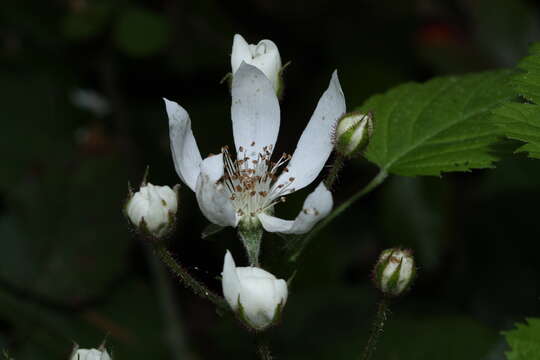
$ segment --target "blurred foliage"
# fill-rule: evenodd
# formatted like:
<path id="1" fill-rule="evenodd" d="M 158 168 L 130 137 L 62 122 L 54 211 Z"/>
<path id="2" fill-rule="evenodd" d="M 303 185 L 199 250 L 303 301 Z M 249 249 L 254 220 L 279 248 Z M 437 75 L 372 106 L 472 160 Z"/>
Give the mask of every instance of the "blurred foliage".
<path id="1" fill-rule="evenodd" d="M 504 333 L 507 341 L 511 347 L 511 351 L 507 353 L 507 360 L 531 360 L 540 359 L 540 319 L 536 318 L 527 318 L 525 324 L 521 323 L 516 323 L 516 329 L 511 330 Z"/>
<path id="2" fill-rule="evenodd" d="M 179 182 L 170 159 L 166 117 L 161 97 L 179 101 L 191 114 L 195 136 L 204 155 L 232 142 L 227 85 L 218 83 L 229 70 L 229 56 L 234 32 L 242 33 L 250 42 L 269 37 L 278 44 L 284 61 L 293 60 L 285 74 L 286 86 L 282 108 L 282 131 L 276 152 L 292 150 L 334 68 L 338 68 L 350 110 L 358 106 L 370 96 L 407 81 L 424 81 L 432 77 L 512 66 L 527 53 L 527 44 L 539 37 L 538 7 L 532 1 L 452 1 L 423 0 L 335 3 L 324 0 L 277 2 L 158 1 L 130 0 L 60 0 L 54 1 L 4 0 L 0 14 L 0 98 L 2 113 L 0 185 L 0 345 L 16 360 L 67 359 L 74 341 L 85 347 L 96 347 L 105 339 L 116 359 L 161 359 L 254 358 L 254 339 L 226 316 L 219 316 L 211 306 L 175 283 L 146 248 L 129 231 L 121 210 L 129 181 L 138 183 L 148 163 L 152 183 L 172 185 Z M 284 239 L 268 235 L 263 245 L 263 266 L 285 278 L 297 270 L 281 326 L 270 333 L 273 350 L 277 358 L 306 359 L 359 358 L 378 299 L 368 277 L 380 249 L 401 244 L 416 250 L 420 275 L 411 293 L 396 303 L 376 355 L 377 359 L 504 359 L 504 338 L 496 334 L 526 317 L 538 316 L 540 229 L 537 218 L 539 163 L 518 155 L 498 163 L 496 169 L 432 178 L 392 177 L 375 192 L 352 207 L 312 242 L 296 266 L 282 262 Z M 198 210 L 193 194 L 183 186 L 178 230 L 168 246 L 197 277 L 219 292 L 219 277 L 225 248 L 241 256 L 242 250 L 233 230 L 226 229 L 201 241 L 200 234 L 208 224 Z M 348 162 L 336 185 L 336 204 L 350 196 L 373 177 L 377 169 L 362 159 Z M 78 88 L 92 91 L 105 99 L 112 112 L 103 114 L 71 101 Z M 293 218 L 302 204 L 304 193 L 292 196 L 275 211 L 281 216 Z M 507 335 L 511 345 L 524 329 L 525 325 Z"/>

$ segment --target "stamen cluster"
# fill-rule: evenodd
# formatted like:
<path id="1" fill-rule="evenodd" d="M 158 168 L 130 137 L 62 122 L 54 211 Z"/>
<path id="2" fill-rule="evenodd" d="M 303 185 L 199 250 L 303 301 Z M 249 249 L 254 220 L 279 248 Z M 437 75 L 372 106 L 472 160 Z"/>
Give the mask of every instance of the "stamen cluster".
<path id="1" fill-rule="evenodd" d="M 272 144 L 262 148 L 262 152 L 258 153 L 256 159 L 247 155 L 255 153 L 251 150 L 249 151 L 242 146 L 238 148 L 237 157 L 234 161 L 227 146 L 222 148 L 225 171 L 224 175 L 219 182 L 225 186 L 230 194 L 230 198 L 236 211 L 239 216 L 254 216 L 271 208 L 277 203 L 285 201 L 284 195 L 294 192 L 296 190 L 290 187 L 296 178 L 290 176 L 286 182 L 276 185 L 278 171 L 288 172 L 286 165 L 292 156 L 284 152 L 276 163 L 270 160 L 273 148 Z M 256 144 L 253 141 L 249 146 L 253 148 Z"/>

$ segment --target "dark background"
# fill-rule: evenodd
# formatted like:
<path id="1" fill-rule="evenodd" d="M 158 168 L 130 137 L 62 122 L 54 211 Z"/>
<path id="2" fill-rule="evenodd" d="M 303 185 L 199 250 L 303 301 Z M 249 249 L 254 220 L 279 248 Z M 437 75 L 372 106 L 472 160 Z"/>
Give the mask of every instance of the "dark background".
<path id="1" fill-rule="evenodd" d="M 532 1 L 479 0 L 471 1 L 400 0 L 343 2 L 333 1 L 126 1 L 68 0 L 37 1 L 3 0 L 0 10 L 0 155 L 0 343 L 15 359 L 66 360 L 74 341 L 85 347 L 97 347 L 105 338 L 116 359 L 255 359 L 253 338 L 227 316 L 219 317 L 211 305 L 177 284 L 161 266 L 147 246 L 132 235 L 121 212 L 128 182 L 139 183 L 146 165 L 150 165 L 150 181 L 159 185 L 179 183 L 171 160 L 163 95 L 182 104 L 189 111 L 203 156 L 232 142 L 227 85 L 219 82 L 229 69 L 233 33 L 241 33 L 251 44 L 265 37 L 277 42 L 284 62 L 293 61 L 286 71 L 281 130 L 277 151 L 291 151 L 336 67 L 351 110 L 370 96 L 406 81 L 423 81 L 434 76 L 514 66 L 540 34 L 539 10 Z M 376 358 L 389 360 L 454 359 L 503 359 L 506 345 L 500 332 L 529 316 L 539 316 L 540 227 L 538 218 L 540 163 L 518 155 L 499 163 L 496 169 L 432 178 L 391 177 L 384 185 L 352 207 L 312 242 L 296 266 L 282 262 L 284 240 L 272 235 L 265 236 L 262 265 L 285 279 L 298 269 L 281 326 L 270 332 L 273 351 L 279 359 L 352 359 L 360 356 L 376 306 L 377 294 L 368 278 L 379 251 L 398 244 L 415 249 L 420 274 L 412 292 L 395 304 Z M 206 224 L 188 187 L 182 187 L 178 228 L 168 246 L 195 276 L 220 293 L 219 275 L 226 248 L 234 252 L 238 264 L 245 264 L 241 247 L 232 228 L 204 241 L 199 237 Z M 378 169 L 360 158 L 347 164 L 334 191 L 338 203 L 365 185 Z M 97 112 L 76 105 L 72 99 L 78 88 L 99 93 L 108 106 Z M 308 189 L 277 208 L 278 215 L 294 218 Z"/>

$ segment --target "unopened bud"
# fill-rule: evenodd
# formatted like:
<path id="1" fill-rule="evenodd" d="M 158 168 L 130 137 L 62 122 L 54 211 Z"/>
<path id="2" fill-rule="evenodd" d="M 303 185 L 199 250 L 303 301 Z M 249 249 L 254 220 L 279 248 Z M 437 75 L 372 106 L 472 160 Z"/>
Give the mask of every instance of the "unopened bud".
<path id="1" fill-rule="evenodd" d="M 236 267 L 234 260 L 230 252 L 227 251 L 224 261 L 224 265 L 222 275 L 222 286 L 225 299 L 229 304 L 233 311 L 237 313 L 240 318 L 254 330 L 261 331 L 275 324 L 279 319 L 284 306 L 287 300 L 288 293 L 287 284 L 284 279 L 278 279 L 272 274 L 260 268 L 252 266 L 248 267 Z"/>
<path id="2" fill-rule="evenodd" d="M 361 153 L 368 145 L 373 132 L 373 117 L 371 113 L 366 114 L 358 112 L 344 114 L 338 121 L 335 134 L 336 150 L 341 154 L 348 157 L 352 157 Z"/>
<path id="3" fill-rule="evenodd" d="M 257 44 L 248 44 L 240 34 L 235 34 L 233 42 L 233 46 L 231 56 L 232 77 L 236 72 L 242 63 L 243 62 L 256 67 L 263 72 L 266 77 L 271 81 L 275 91 L 279 95 L 282 89 L 281 79 L 282 65 L 279 49 L 273 41 L 267 39 L 259 41 Z"/>
<path id="4" fill-rule="evenodd" d="M 377 263 L 374 268 L 373 279 L 378 289 L 385 295 L 394 297 L 401 295 L 407 291 L 411 286 L 416 274 L 415 262 L 411 250 L 405 250 L 397 248 L 392 248 L 382 252 Z"/>
<path id="5" fill-rule="evenodd" d="M 177 187 L 171 188 L 167 186 L 156 186 L 150 183 L 143 183 L 139 191 L 133 194 L 131 193 L 126 205 L 125 211 L 132 224 L 136 227 L 138 231 L 145 235 L 149 235 L 155 238 L 160 238 L 168 234 L 174 227 L 178 203 Z"/>
<path id="6" fill-rule="evenodd" d="M 111 358 L 107 351 L 103 346 L 98 349 L 81 349 L 76 345 L 73 350 L 70 360 L 111 360 Z"/>

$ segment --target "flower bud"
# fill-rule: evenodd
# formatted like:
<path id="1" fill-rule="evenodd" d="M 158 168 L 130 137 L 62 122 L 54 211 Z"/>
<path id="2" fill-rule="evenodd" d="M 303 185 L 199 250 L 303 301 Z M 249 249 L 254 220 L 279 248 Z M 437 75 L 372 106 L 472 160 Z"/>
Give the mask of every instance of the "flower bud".
<path id="1" fill-rule="evenodd" d="M 112 360 L 106 349 L 102 346 L 99 350 L 97 349 L 79 349 L 76 345 L 72 354 L 70 360 Z"/>
<path id="2" fill-rule="evenodd" d="M 373 278 L 378 289 L 386 295 L 394 297 L 402 294 L 408 290 L 412 284 L 416 274 L 415 262 L 411 250 L 404 250 L 397 248 L 392 248 L 382 252 L 374 269 Z"/>
<path id="3" fill-rule="evenodd" d="M 156 186 L 150 183 L 143 183 L 138 192 L 130 195 L 125 210 L 128 217 L 132 224 L 140 231 L 144 234 L 158 238 L 162 237 L 170 232 L 174 226 L 178 203 L 177 188 L 172 189 L 167 186 Z"/>
<path id="4" fill-rule="evenodd" d="M 224 265 L 222 275 L 222 286 L 224 295 L 226 300 L 234 311 L 248 324 L 254 329 L 258 331 L 265 329 L 277 321 L 286 302 L 288 293 L 287 284 L 283 279 L 278 279 L 272 274 L 258 267 L 236 267 L 234 260 L 230 252 L 227 251 L 224 261 Z"/>
<path id="5" fill-rule="evenodd" d="M 254 66 L 261 70 L 272 83 L 276 93 L 280 94 L 281 82 L 281 72 L 282 66 L 281 59 L 278 48 L 272 40 L 262 40 L 256 45 L 247 43 L 241 35 L 237 34 L 234 37 L 231 58 L 231 64 L 233 76 L 243 62 Z"/>
<path id="6" fill-rule="evenodd" d="M 335 134 L 336 150 L 341 154 L 348 157 L 352 157 L 361 153 L 368 145 L 373 132 L 373 117 L 371 113 L 364 114 L 356 112 L 346 114 L 338 120 Z"/>

